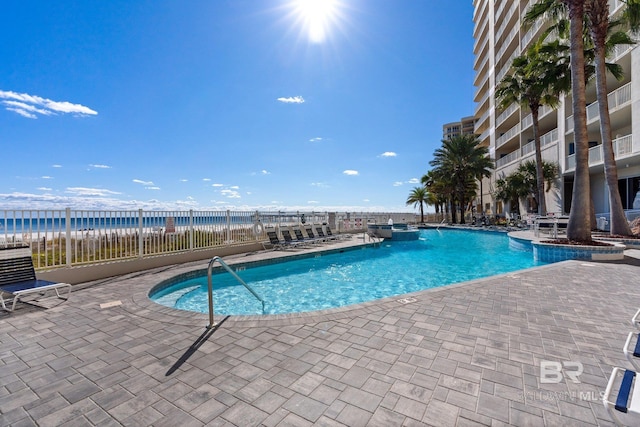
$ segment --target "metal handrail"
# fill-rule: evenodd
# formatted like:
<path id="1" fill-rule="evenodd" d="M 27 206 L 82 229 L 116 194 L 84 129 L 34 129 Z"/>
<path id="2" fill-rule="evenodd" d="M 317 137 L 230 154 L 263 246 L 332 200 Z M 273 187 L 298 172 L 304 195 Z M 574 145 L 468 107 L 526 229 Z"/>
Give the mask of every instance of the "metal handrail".
<path id="1" fill-rule="evenodd" d="M 262 304 L 262 309 L 263 315 L 265 310 L 265 303 L 262 297 L 251 287 L 242 280 L 219 256 L 215 256 L 210 261 L 208 265 L 207 276 L 208 274 L 208 292 L 209 314 L 209 324 L 207 327 L 208 330 L 216 325 L 214 321 L 213 300 L 212 270 L 213 265 L 216 261 L 241 284 L 255 296 Z"/>

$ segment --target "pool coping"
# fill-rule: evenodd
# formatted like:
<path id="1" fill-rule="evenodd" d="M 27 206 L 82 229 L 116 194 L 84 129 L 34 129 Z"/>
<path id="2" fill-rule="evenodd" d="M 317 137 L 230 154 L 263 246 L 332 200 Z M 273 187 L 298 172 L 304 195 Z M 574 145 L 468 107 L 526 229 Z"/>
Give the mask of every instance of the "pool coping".
<path id="1" fill-rule="evenodd" d="M 495 281 L 502 277 L 515 277 L 528 271 L 542 269 L 557 265 L 562 262 L 556 262 L 551 264 L 541 265 L 499 274 L 412 292 L 330 309 L 296 313 L 256 315 L 223 315 L 215 314 L 214 304 L 214 322 L 219 323 L 224 321 L 225 325 L 240 327 L 270 327 L 316 323 L 352 317 L 360 317 L 384 309 L 388 309 L 411 303 L 420 303 L 422 295 L 445 291 L 462 286 L 480 286 L 489 281 Z M 158 315 L 165 320 L 170 317 L 172 323 L 185 326 L 208 325 L 210 314 L 187 311 L 164 306 L 153 301 L 148 296 L 154 287 L 179 276 L 205 270 L 208 263 L 197 262 L 178 266 L 158 272 L 154 271 L 144 274 L 152 276 L 156 285 L 136 290 L 131 296 L 132 305 L 123 305 L 124 309 L 138 316 L 158 320 Z M 359 250 L 371 243 L 355 244 L 343 247 L 333 248 L 327 251 L 316 251 L 294 254 L 294 258 L 305 257 L 311 257 L 319 252 L 324 253 L 345 250 Z M 235 257 L 227 263 L 231 266 L 258 262 L 269 263 L 286 262 L 291 259 L 291 255 L 259 261 L 242 262 L 241 258 Z"/>

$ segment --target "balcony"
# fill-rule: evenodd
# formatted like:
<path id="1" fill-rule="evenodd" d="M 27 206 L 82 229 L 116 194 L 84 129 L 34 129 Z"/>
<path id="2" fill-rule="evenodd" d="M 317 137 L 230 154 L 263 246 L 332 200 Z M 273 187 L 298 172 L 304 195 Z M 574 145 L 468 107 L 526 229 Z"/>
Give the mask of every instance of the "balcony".
<path id="1" fill-rule="evenodd" d="M 614 156 L 616 160 L 640 153 L 640 147 L 633 147 L 633 139 L 631 134 L 620 137 L 613 140 L 613 144 Z M 602 144 L 601 144 L 589 149 L 589 166 L 603 165 L 603 155 Z M 566 157 L 566 171 L 574 170 L 576 165 L 575 154 L 573 154 Z"/>
<path id="2" fill-rule="evenodd" d="M 503 145 L 512 138 L 516 136 L 520 133 L 520 123 L 518 123 L 510 129 L 504 134 L 499 137 L 496 141 L 496 148 L 498 148 Z"/>
<path id="3" fill-rule="evenodd" d="M 496 55 L 496 62 L 499 62 L 498 61 L 505 52 L 509 46 L 511 42 L 517 34 L 519 30 L 519 26 L 515 26 L 506 38 L 502 45 L 502 46 Z"/>
<path id="4" fill-rule="evenodd" d="M 627 83 L 627 84 L 615 90 L 608 95 L 609 112 L 612 112 L 629 104 L 631 100 L 631 83 Z M 587 125 L 599 119 L 599 114 L 598 103 L 597 101 L 587 105 Z M 574 129 L 573 114 L 566 119 L 566 134 L 572 133 Z"/>
<path id="5" fill-rule="evenodd" d="M 514 102 L 501 113 L 500 113 L 496 119 L 496 126 L 498 126 L 504 122 L 508 117 L 516 111 L 518 110 L 519 106 L 518 104 Z"/>
<path id="6" fill-rule="evenodd" d="M 496 160 L 496 170 L 505 166 L 517 160 L 523 159 L 535 152 L 535 142 L 531 141 L 519 149 L 515 150 L 503 157 Z M 558 139 L 558 131 L 557 128 L 541 136 L 541 150 L 552 144 L 557 143 Z"/>

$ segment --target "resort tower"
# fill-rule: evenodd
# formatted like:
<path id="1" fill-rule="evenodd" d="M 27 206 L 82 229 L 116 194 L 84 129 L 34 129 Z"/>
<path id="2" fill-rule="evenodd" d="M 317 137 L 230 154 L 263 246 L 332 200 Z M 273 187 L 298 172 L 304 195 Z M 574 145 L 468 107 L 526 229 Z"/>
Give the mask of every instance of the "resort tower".
<path id="1" fill-rule="evenodd" d="M 535 159 L 531 113 L 527 109 L 515 104 L 499 110 L 495 95 L 496 87 L 509 70 L 513 59 L 524 52 L 531 43 L 539 37 L 547 24 L 538 23 L 530 28 L 523 28 L 523 16 L 537 0 L 474 0 L 474 77 L 476 112 L 475 132 L 483 145 L 488 147 L 495 164 L 492 177 L 483 182 L 484 193 L 480 199 L 486 205 L 490 202 L 492 214 L 505 214 L 505 206 L 491 195 L 496 180 L 513 172 L 521 162 Z M 619 179 L 618 185 L 629 220 L 640 214 L 640 50 L 637 46 L 620 46 L 609 56 L 608 61 L 620 64 L 626 75 L 621 82 L 608 75 L 608 97 Z M 571 94 L 562 97 L 557 109 L 542 106 L 539 115 L 542 156 L 543 160 L 558 163 L 560 172 L 556 187 L 546 194 L 547 211 L 558 214 L 568 213 L 570 209 L 575 161 Z M 610 210 L 603 168 L 602 143 L 599 131 L 599 116 L 594 82 L 587 85 L 587 104 L 591 189 L 596 215 L 607 217 Z M 610 16 L 619 16 L 625 6 L 621 0 L 609 0 Z M 529 202 L 521 202 L 521 213 L 533 210 Z"/>

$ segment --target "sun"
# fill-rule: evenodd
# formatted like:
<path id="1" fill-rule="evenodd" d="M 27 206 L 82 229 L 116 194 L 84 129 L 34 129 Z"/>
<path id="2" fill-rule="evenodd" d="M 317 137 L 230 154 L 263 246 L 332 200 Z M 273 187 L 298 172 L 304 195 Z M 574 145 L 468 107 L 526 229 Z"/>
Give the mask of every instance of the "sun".
<path id="1" fill-rule="evenodd" d="M 332 23 L 336 20 L 339 8 L 339 0 L 295 0 L 294 5 L 295 13 L 302 22 L 307 31 L 309 40 L 314 43 L 321 43 L 326 39 L 328 31 Z"/>

